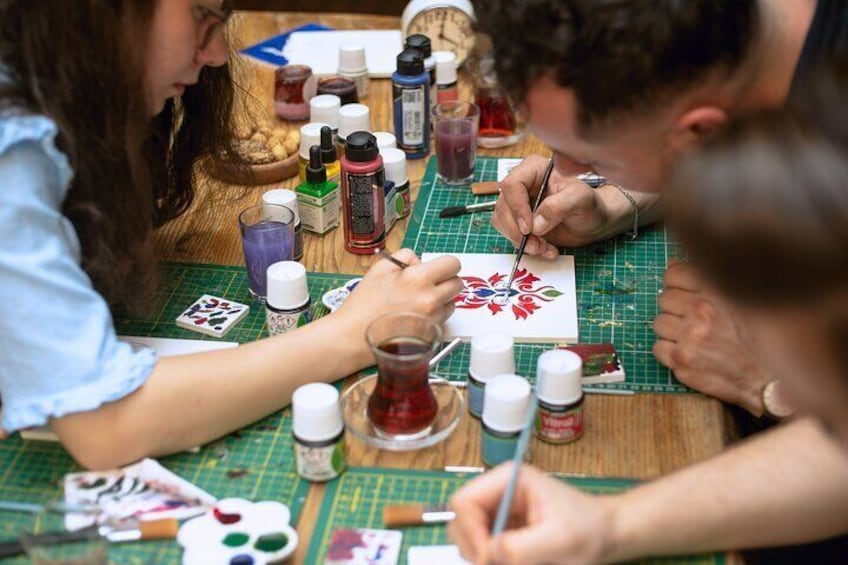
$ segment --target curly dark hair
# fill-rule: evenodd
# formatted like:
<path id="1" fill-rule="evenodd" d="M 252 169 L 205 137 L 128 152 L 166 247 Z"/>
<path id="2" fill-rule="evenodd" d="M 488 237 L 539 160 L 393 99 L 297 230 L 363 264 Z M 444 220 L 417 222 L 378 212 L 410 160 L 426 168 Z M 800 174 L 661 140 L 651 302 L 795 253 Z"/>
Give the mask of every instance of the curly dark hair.
<path id="1" fill-rule="evenodd" d="M 647 112 L 714 71 L 733 71 L 743 61 L 759 29 L 759 12 L 756 0 L 487 0 L 475 2 L 479 30 L 492 38 L 498 79 L 516 100 L 522 101 L 533 82 L 545 75 L 551 75 L 560 86 L 573 88 L 578 104 L 578 125 L 585 130 L 636 110 Z"/>
<path id="2" fill-rule="evenodd" d="M 154 228 L 186 211 L 194 196 L 194 165 L 208 156 L 222 156 L 236 163 L 240 162 L 232 147 L 232 114 L 236 91 L 228 66 L 203 69 L 198 84 L 188 88 L 178 102 L 171 100 L 155 119 L 149 118 L 142 83 L 145 46 L 156 1 L 144 0 L 38 0 L 0 0 L 0 65 L 12 81 L 0 85 L 0 110 L 47 115 L 59 125 L 58 147 L 68 156 L 74 175 L 62 212 L 72 221 L 81 243 L 83 268 L 110 305 L 140 310 L 150 299 L 157 283 L 153 238 Z"/>

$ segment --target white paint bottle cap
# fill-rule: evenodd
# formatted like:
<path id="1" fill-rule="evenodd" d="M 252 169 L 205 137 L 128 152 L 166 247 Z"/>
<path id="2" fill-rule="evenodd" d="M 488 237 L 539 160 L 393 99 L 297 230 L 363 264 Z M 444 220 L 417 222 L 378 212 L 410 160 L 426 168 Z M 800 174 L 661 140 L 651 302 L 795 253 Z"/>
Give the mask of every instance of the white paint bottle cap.
<path id="1" fill-rule="evenodd" d="M 457 61 L 456 56 L 453 52 L 445 51 L 437 51 L 432 53 L 436 63 L 436 82 L 440 85 L 449 85 L 457 82 Z"/>
<path id="2" fill-rule="evenodd" d="M 405 151 L 395 148 L 386 148 L 379 151 L 382 157 L 385 170 L 386 180 L 394 182 L 398 186 L 408 182 L 407 165 L 407 159 Z"/>
<path id="3" fill-rule="evenodd" d="M 280 261 L 269 266 L 267 270 L 267 291 L 266 300 L 268 305 L 279 310 L 292 310 L 300 308 L 310 300 L 305 268 L 301 263 L 294 261 Z"/>
<path id="4" fill-rule="evenodd" d="M 294 191 L 286 189 L 273 189 L 263 193 L 262 198 L 263 202 L 267 204 L 273 204 L 285 206 L 291 210 L 294 214 L 294 224 L 296 225 L 300 221 L 298 211 L 297 196 Z"/>
<path id="5" fill-rule="evenodd" d="M 297 388 L 292 397 L 293 432 L 300 440 L 318 442 L 331 440 L 340 434 L 344 427 L 339 402 L 339 394 L 334 386 L 324 383 L 310 383 Z"/>
<path id="6" fill-rule="evenodd" d="M 536 384 L 538 398 L 548 404 L 561 405 L 570 404 L 580 399 L 582 395 L 582 358 L 574 352 L 561 349 L 555 349 L 543 353 L 538 357 Z"/>
<path id="7" fill-rule="evenodd" d="M 362 104 L 354 103 L 341 106 L 339 113 L 339 129 L 338 136 L 344 140 L 352 133 L 358 131 L 371 131 L 370 112 L 369 107 Z"/>
<path id="8" fill-rule="evenodd" d="M 348 43 L 340 45 L 339 52 L 339 71 L 351 73 L 358 73 L 366 70 L 366 54 L 364 45 L 352 43 Z"/>
<path id="9" fill-rule="evenodd" d="M 333 129 L 339 128 L 339 112 L 341 105 L 341 98 L 332 94 L 322 94 L 314 97 L 310 100 L 310 122 L 316 122 L 325 123 Z"/>
<path id="10" fill-rule="evenodd" d="M 472 337 L 470 358 L 469 373 L 477 380 L 485 382 L 497 375 L 515 373 L 514 342 L 512 337 L 506 334 L 490 333 L 484 333 Z"/>
<path id="11" fill-rule="evenodd" d="M 299 151 L 300 157 L 308 161 L 309 159 L 309 150 L 311 146 L 316 145 L 320 146 L 320 131 L 322 127 L 327 126 L 333 128 L 329 124 L 320 122 L 311 122 L 301 127 L 300 132 L 300 144 Z"/>
<path id="12" fill-rule="evenodd" d="M 483 423 L 489 428 L 495 431 L 505 433 L 512 433 L 520 431 L 526 423 L 528 410 L 531 400 L 531 387 L 526 378 L 513 374 L 502 374 L 494 377 L 486 384 L 482 416 Z"/>
<path id="13" fill-rule="evenodd" d="M 385 131 L 372 132 L 377 140 L 377 144 L 380 151 L 387 148 L 396 148 L 397 146 L 396 139 L 395 135 L 389 132 Z"/>

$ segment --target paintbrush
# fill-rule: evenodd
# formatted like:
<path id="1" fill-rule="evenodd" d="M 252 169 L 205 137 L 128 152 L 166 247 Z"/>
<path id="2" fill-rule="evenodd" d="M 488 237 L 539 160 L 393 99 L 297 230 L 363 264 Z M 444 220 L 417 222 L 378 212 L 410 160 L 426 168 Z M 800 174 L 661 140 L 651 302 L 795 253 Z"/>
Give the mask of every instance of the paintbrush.
<path id="1" fill-rule="evenodd" d="M 73 513 L 88 514 L 96 514 L 101 512 L 100 506 L 94 505 L 76 504 L 61 502 L 51 502 L 43 504 L 7 501 L 0 501 L 0 511 L 17 512 L 36 514 L 44 512 L 63 514 Z"/>
<path id="2" fill-rule="evenodd" d="M 522 237 L 512 268 L 507 284 L 504 290 L 508 295 L 517 272 L 520 261 L 524 253 L 530 233 Z M 554 161 L 553 156 L 549 159 L 549 163 L 543 177 L 541 186 L 532 210 L 533 215 L 538 208 L 549 181 L 554 165 Z"/>
<path id="3" fill-rule="evenodd" d="M 402 269 L 409 267 L 409 264 L 399 260 L 392 256 L 389 252 L 384 249 L 375 250 L 375 254 L 379 255 L 383 258 L 391 262 Z"/>
<path id="4" fill-rule="evenodd" d="M 502 533 L 506 525 L 515 491 L 521 465 L 529 445 L 530 436 L 533 429 L 536 410 L 536 400 L 535 395 L 531 395 L 530 404 L 524 427 L 520 433 L 513 459 L 513 464 L 512 473 L 503 496 L 500 502 L 495 520 L 492 528 L 491 535 L 493 538 Z"/>
<path id="5" fill-rule="evenodd" d="M 118 524 L 94 525 L 75 531 L 59 531 L 30 535 L 29 539 L 32 543 L 40 545 L 56 545 L 94 539 L 99 536 L 105 538 L 109 541 L 114 543 L 158 539 L 175 539 L 179 528 L 179 522 L 174 518 L 140 521 L 136 520 L 123 521 Z M 24 549 L 20 539 L 0 542 L 0 559 L 24 554 Z"/>
<path id="6" fill-rule="evenodd" d="M 448 218 L 476 212 L 493 211 L 496 205 L 496 201 L 490 201 L 481 203 L 459 206 L 453 206 L 444 208 L 440 211 L 439 216 L 441 218 Z"/>
<path id="7" fill-rule="evenodd" d="M 383 523 L 385 528 L 392 528 L 435 524 L 448 522 L 456 518 L 456 513 L 448 509 L 446 505 L 440 505 L 428 506 L 421 504 L 403 504 L 401 505 L 388 505 L 383 508 Z"/>
<path id="8" fill-rule="evenodd" d="M 461 338 L 457 337 L 441 349 L 437 354 L 433 356 L 429 362 L 429 367 L 432 368 L 434 367 L 455 349 L 461 342 Z"/>

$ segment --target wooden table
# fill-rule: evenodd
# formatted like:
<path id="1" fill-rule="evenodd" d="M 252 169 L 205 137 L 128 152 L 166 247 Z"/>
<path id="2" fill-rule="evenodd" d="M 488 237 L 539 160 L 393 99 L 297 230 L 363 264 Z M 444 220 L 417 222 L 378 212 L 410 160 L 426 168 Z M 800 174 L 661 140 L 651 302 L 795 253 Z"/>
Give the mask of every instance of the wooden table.
<path id="1" fill-rule="evenodd" d="M 696 394 L 639 394 L 634 396 L 588 396 L 585 405 L 588 431 L 581 440 L 567 446 L 552 446 L 533 440 L 533 462 L 542 469 L 599 476 L 651 478 L 722 451 L 726 441 L 723 410 L 719 402 Z M 261 193 L 270 186 L 233 187 L 205 181 L 199 189 L 195 202 L 188 213 L 160 230 L 158 240 L 161 258 L 168 260 L 230 264 L 244 264 L 235 218 L 239 210 L 261 200 Z M 479 423 L 466 414 L 452 437 L 441 445 L 417 452 L 404 454 L 368 449 L 362 443 L 350 437 L 348 463 L 354 465 L 439 469 L 447 465 L 480 465 L 479 444 Z M 304 13 L 242 12 L 233 19 L 237 46 L 247 46 L 307 22 L 317 22 L 339 29 L 399 28 L 399 17 Z M 307 270 L 362 274 L 375 259 L 344 252 L 342 229 L 336 229 L 322 237 L 306 234 L 304 261 Z M 242 58 L 242 81 L 259 106 L 258 110 L 272 117 L 273 69 Z M 370 96 L 363 102 L 369 104 L 374 129 L 392 131 L 390 80 L 372 80 Z M 303 562 L 323 489 L 313 485 L 298 528 L 303 538 L 296 561 Z M 526 136 L 518 145 L 498 150 L 480 149 L 480 154 L 498 156 L 525 156 L 533 153 L 548 154 L 548 150 L 533 136 Z M 426 160 L 409 160 L 409 173 L 414 199 L 424 172 Z M 407 225 L 404 220 L 388 236 L 388 249 L 398 249 Z M 460 98 L 470 99 L 470 85 L 460 77 Z M 293 188 L 298 180 L 294 178 L 275 186 Z"/>

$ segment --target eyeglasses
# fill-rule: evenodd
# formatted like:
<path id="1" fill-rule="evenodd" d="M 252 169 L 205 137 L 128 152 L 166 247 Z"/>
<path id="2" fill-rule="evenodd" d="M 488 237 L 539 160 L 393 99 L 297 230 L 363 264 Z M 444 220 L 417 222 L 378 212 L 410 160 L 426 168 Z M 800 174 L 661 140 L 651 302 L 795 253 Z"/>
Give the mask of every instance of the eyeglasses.
<path id="1" fill-rule="evenodd" d="M 198 52 L 206 49 L 215 37 L 223 28 L 232 15 L 234 10 L 232 4 L 232 0 L 224 0 L 220 8 L 210 6 L 203 4 L 197 4 L 196 9 L 198 13 L 197 44 Z"/>

